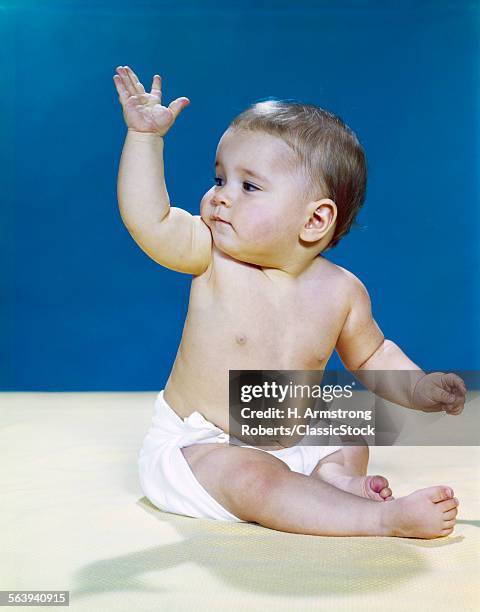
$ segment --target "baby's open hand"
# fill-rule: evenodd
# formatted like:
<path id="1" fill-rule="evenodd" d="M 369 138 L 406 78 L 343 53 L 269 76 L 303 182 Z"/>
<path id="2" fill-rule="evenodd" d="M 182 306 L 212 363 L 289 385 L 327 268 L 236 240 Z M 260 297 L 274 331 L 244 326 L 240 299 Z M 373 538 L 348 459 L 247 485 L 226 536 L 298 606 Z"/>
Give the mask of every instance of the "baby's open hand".
<path id="1" fill-rule="evenodd" d="M 433 412 L 444 411 L 449 414 L 456 415 L 460 414 L 463 410 L 465 401 L 465 397 L 467 390 L 463 380 L 458 376 L 452 373 L 447 374 L 439 372 L 426 375 L 418 381 L 414 389 L 412 400 L 413 408 L 427 412 Z"/>
<path id="2" fill-rule="evenodd" d="M 134 72 L 127 66 L 119 66 L 116 70 L 118 74 L 113 76 L 114 81 L 123 110 L 124 119 L 129 129 L 141 132 L 155 133 L 161 136 L 165 135 L 172 126 L 180 112 L 189 102 L 188 98 L 183 97 L 175 99 L 166 107 L 161 105 L 161 78 L 158 74 L 153 77 L 151 92 L 147 93 Z"/>

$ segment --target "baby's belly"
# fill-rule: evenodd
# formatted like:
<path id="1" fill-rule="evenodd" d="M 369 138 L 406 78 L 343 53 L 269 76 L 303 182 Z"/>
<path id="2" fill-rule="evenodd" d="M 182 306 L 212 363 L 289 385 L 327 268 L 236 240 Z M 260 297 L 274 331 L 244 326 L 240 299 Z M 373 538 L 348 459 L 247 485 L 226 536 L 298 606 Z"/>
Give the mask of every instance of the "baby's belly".
<path id="1" fill-rule="evenodd" d="M 247 330 L 236 330 L 230 334 L 225 334 L 209 346 L 199 341 L 189 341 L 185 334 L 165 390 L 165 399 L 176 412 L 183 418 L 196 411 L 225 431 L 229 432 L 229 370 L 322 370 L 328 359 L 328 355 L 319 355 L 305 339 L 299 339 L 293 347 L 285 333 L 282 338 L 272 338 L 266 335 L 263 342 L 252 337 Z"/>

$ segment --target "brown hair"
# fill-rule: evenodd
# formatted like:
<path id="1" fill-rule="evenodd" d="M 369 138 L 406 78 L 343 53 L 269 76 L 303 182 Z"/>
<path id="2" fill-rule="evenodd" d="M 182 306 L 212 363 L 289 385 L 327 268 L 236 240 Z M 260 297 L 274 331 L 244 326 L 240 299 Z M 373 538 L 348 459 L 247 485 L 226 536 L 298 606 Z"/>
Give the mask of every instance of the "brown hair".
<path id="1" fill-rule="evenodd" d="M 365 153 L 355 134 L 338 116 L 315 105 L 281 100 L 268 100 L 255 103 L 240 114 L 231 122 L 229 127 L 233 128 L 262 131 L 281 138 L 294 150 L 307 178 L 305 198 L 312 201 L 325 196 L 333 200 L 337 207 L 337 218 L 335 232 L 328 248 L 336 246 L 340 239 L 349 232 L 357 214 L 365 200 L 367 173 Z"/>

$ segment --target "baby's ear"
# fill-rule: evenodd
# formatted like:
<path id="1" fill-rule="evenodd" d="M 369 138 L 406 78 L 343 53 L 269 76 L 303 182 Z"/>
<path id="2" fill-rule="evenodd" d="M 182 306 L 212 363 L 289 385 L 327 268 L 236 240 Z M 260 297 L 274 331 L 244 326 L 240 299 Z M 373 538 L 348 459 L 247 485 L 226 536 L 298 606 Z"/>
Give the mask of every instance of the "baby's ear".
<path id="1" fill-rule="evenodd" d="M 315 242 L 323 238 L 334 225 L 337 218 L 337 209 L 336 204 L 330 199 L 326 198 L 321 200 L 309 203 L 307 210 L 307 214 L 304 224 L 300 233 L 300 238 L 307 242 Z"/>

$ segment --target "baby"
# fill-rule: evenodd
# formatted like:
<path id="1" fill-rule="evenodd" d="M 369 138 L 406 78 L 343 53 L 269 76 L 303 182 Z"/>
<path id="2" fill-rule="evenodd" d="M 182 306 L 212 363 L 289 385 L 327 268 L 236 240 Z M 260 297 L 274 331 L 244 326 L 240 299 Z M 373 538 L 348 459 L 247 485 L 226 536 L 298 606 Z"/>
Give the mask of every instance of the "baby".
<path id="1" fill-rule="evenodd" d="M 113 77 L 128 129 L 120 163 L 118 187 L 119 210 L 129 233 L 145 253 L 162 266 L 193 276 L 187 318 L 173 369 L 164 390 L 156 397 L 154 416 L 139 456 L 140 481 L 145 495 L 159 508 L 184 515 L 233 521 L 248 521 L 282 531 L 313 535 L 356 536 L 374 535 L 433 538 L 453 533 L 459 503 L 450 487 L 437 484 L 394 500 L 386 477 L 367 474 L 368 446 L 296 446 L 269 449 L 229 444 L 229 370 L 323 370 L 335 348 L 348 371 L 410 370 L 409 382 L 389 391 L 388 399 L 411 409 L 461 414 L 467 388 L 456 374 L 425 374 L 390 340 L 386 340 L 372 316 L 368 291 L 352 273 L 322 257 L 323 252 L 336 245 L 349 230 L 365 198 L 366 166 L 364 152 L 354 133 L 336 116 L 313 105 L 274 101 L 256 103 L 235 118 L 221 138 L 216 152 L 214 184 L 202 198 L 199 216 L 171 206 L 164 179 L 163 155 L 164 137 L 189 100 L 183 97 L 161 106 L 161 77 L 155 74 L 150 93 L 146 92 L 135 73 L 125 65 Z"/>

